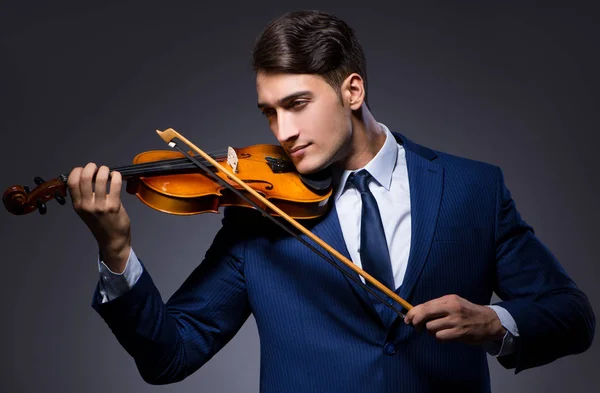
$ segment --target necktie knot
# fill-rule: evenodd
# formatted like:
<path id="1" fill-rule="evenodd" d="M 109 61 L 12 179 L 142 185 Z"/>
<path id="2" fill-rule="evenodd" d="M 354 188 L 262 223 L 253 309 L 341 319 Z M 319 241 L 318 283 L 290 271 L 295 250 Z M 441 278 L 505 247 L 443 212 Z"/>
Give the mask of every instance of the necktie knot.
<path id="1" fill-rule="evenodd" d="M 372 177 L 372 176 L 367 170 L 363 169 L 353 173 L 349 176 L 348 181 L 352 183 L 357 189 L 360 193 L 369 192 L 368 184 Z"/>

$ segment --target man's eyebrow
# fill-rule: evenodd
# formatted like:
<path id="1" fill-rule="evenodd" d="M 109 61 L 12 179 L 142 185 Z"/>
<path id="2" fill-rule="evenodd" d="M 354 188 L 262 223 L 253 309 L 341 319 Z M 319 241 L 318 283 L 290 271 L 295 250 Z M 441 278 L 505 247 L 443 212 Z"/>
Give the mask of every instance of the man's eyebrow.
<path id="1" fill-rule="evenodd" d="M 311 95 L 313 94 L 309 91 L 300 91 L 291 94 L 282 98 L 277 101 L 278 106 L 284 106 L 289 102 L 299 97 L 307 95 Z M 256 106 L 260 109 L 270 106 L 268 104 L 259 102 Z"/>

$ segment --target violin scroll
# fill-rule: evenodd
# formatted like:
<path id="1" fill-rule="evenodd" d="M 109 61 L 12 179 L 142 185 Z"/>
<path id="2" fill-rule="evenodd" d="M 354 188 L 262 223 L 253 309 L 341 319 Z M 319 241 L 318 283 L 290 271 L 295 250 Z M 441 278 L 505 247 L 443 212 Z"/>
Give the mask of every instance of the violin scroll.
<path id="1" fill-rule="evenodd" d="M 46 202 L 55 198 L 60 205 L 66 204 L 67 188 L 67 176 L 62 174 L 57 178 L 45 182 L 41 177 L 34 177 L 34 183 L 38 186 L 30 191 L 29 187 L 16 185 L 7 188 L 3 195 L 2 200 L 7 211 L 15 215 L 25 215 L 37 209 L 42 215 L 47 212 Z"/>

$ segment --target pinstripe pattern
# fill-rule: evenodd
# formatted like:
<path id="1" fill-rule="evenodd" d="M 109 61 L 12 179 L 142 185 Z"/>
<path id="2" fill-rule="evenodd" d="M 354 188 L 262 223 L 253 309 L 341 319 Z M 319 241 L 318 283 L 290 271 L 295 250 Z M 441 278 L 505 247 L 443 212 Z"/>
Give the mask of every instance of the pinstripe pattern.
<path id="1" fill-rule="evenodd" d="M 440 344 L 426 333 L 418 333 L 397 318 L 390 320 L 378 315 L 362 288 L 250 209 L 229 208 L 225 211 L 223 226 L 203 261 L 165 306 L 146 269 L 132 290 L 112 302 L 101 304 L 96 291 L 92 305 L 107 323 L 123 346 L 134 358 L 144 380 L 155 385 L 179 381 L 200 367 L 231 339 L 250 314 L 254 314 L 260 335 L 261 355 L 261 392 L 446 392 L 450 391 L 489 392 L 489 379 L 486 355 L 482 348 L 455 343 Z M 535 237 L 530 227 L 521 220 L 497 167 L 432 151 L 395 134 L 399 143 L 403 143 L 407 153 L 413 224 L 411 251 L 404 283 L 397 291 L 413 305 L 453 292 L 477 304 L 488 304 L 494 290 L 505 300 L 501 303 L 514 317 L 521 334 L 518 353 L 500 360 L 503 365 L 521 370 L 550 362 L 560 356 L 584 350 L 593 336 L 595 320 L 588 302 L 551 254 Z M 336 214 L 333 209 L 330 214 L 306 224 L 313 232 L 349 258 Z M 248 220 L 265 220 L 262 230 L 246 230 Z"/>

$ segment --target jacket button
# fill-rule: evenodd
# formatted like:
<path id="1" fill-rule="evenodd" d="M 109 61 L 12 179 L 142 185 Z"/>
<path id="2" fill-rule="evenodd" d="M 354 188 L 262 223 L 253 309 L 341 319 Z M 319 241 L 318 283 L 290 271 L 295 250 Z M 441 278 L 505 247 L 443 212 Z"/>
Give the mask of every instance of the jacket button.
<path id="1" fill-rule="evenodd" d="M 395 354 L 396 352 L 396 346 L 392 343 L 386 343 L 384 347 L 384 351 L 387 355 L 391 356 Z"/>

